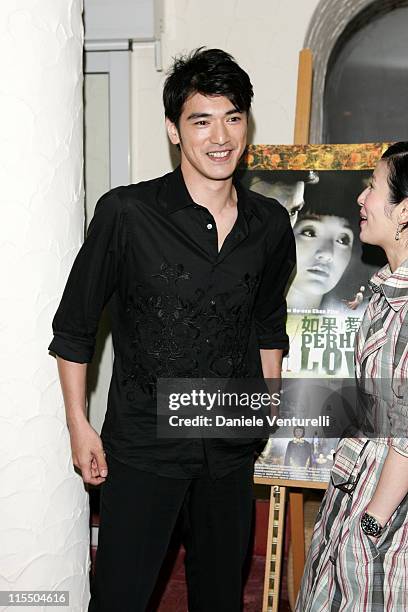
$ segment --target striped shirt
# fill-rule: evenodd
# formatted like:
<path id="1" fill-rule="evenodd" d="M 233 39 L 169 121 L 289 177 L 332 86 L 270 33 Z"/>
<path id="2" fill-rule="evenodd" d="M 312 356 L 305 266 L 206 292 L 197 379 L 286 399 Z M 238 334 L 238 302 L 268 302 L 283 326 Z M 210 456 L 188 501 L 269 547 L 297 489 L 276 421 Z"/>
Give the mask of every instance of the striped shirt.
<path id="1" fill-rule="evenodd" d="M 370 391 L 375 387 L 379 388 L 377 396 L 383 400 L 382 405 L 391 424 L 390 436 L 385 442 L 403 455 L 408 455 L 408 438 L 400 434 L 406 433 L 408 418 L 408 398 L 404 398 L 408 380 L 408 259 L 392 273 L 388 264 L 373 275 L 369 284 L 373 292 L 356 338 L 355 355 L 356 377 Z"/>
<path id="2" fill-rule="evenodd" d="M 376 421 L 376 431 L 388 432 L 388 436 L 376 438 L 376 442 L 392 446 L 401 454 L 408 457 L 408 395 L 407 391 L 408 379 L 408 259 L 393 273 L 388 264 L 374 274 L 369 283 L 373 294 L 366 310 L 356 339 L 355 350 L 355 360 L 356 376 L 359 386 L 375 399 L 375 411 L 377 419 L 383 419 L 383 423 Z M 356 470 L 359 458 L 367 442 L 367 438 L 343 439 L 337 452 L 331 475 L 334 485 L 353 485 L 357 476 Z"/>
<path id="3" fill-rule="evenodd" d="M 405 431 L 408 420 L 408 394 L 403 392 L 408 380 L 408 316 L 408 259 L 393 274 L 387 265 L 372 277 L 370 284 L 373 293 L 356 339 L 355 352 L 356 377 L 360 386 L 372 393 L 374 406 L 390 425 L 390 435 L 376 439 L 346 438 L 339 441 L 329 484 L 318 513 L 300 590 L 295 608 L 296 612 L 407 612 L 408 605 L 408 495 L 403 499 L 375 544 L 361 531 L 360 520 L 376 489 L 390 445 L 403 455 L 408 455 L 408 436 Z"/>

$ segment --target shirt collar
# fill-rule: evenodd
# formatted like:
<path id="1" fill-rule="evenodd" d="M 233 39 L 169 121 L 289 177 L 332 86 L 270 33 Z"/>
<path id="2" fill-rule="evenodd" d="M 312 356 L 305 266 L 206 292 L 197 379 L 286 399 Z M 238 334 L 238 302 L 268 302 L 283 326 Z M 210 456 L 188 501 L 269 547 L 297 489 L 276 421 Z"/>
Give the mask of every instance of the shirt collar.
<path id="1" fill-rule="evenodd" d="M 175 170 L 168 175 L 167 187 L 167 191 L 165 199 L 165 204 L 168 215 L 189 206 L 198 206 L 191 197 L 184 180 L 180 164 Z M 237 192 L 238 204 L 238 209 L 243 211 L 247 221 L 253 214 L 261 220 L 259 214 L 254 205 L 250 196 L 250 192 L 234 177 L 233 182 Z"/>
<path id="2" fill-rule="evenodd" d="M 369 282 L 369 285 L 373 292 L 377 293 L 381 292 L 393 310 L 398 311 L 408 300 L 408 260 L 405 260 L 392 274 L 389 264 L 386 265 L 373 275 Z"/>

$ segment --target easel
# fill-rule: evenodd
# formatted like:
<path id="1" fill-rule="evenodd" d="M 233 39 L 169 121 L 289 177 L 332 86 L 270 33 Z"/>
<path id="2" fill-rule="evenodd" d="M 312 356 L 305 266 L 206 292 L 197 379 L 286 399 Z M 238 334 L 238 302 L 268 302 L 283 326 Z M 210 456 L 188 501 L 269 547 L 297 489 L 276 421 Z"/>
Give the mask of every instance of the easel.
<path id="1" fill-rule="evenodd" d="M 278 612 L 280 588 L 280 580 L 282 565 L 284 537 L 285 504 L 289 488 L 289 495 L 291 534 L 293 550 L 293 568 L 294 590 L 296 595 L 299 589 L 304 567 L 305 559 L 304 521 L 303 510 L 303 492 L 291 490 L 309 488 L 325 490 L 328 483 L 277 479 L 260 477 L 254 477 L 254 483 L 270 486 L 269 514 L 268 525 L 267 550 L 265 565 L 263 600 L 262 612 Z"/>
<path id="2" fill-rule="evenodd" d="M 303 488 L 326 489 L 327 483 L 278 479 L 255 477 L 254 483 L 270 486 L 269 516 L 268 525 L 267 551 L 265 567 L 263 602 L 262 612 L 278 612 L 280 580 L 283 552 L 285 503 L 289 492 L 291 535 L 293 550 L 293 575 L 295 596 L 298 593 L 303 572 L 305 561 L 304 517 L 303 508 Z M 312 54 L 310 49 L 302 49 L 299 55 L 299 61 L 294 139 L 294 145 L 309 144 L 309 134 L 312 88 Z"/>

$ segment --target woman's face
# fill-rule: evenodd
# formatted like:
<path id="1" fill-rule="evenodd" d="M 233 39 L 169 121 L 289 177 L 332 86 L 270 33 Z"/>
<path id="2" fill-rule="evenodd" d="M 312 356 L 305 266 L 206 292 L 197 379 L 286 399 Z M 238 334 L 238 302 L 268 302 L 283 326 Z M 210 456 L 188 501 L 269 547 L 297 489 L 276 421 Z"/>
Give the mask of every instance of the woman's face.
<path id="1" fill-rule="evenodd" d="M 294 228 L 297 250 L 297 273 L 293 283 L 298 291 L 322 295 L 333 289 L 338 283 L 350 261 L 354 235 L 346 219 L 340 217 L 328 215 L 320 215 L 315 218 L 306 218 L 299 220 Z"/>
<path id="2" fill-rule="evenodd" d="M 389 200 L 390 194 L 387 180 L 388 174 L 388 168 L 385 161 L 379 161 L 375 169 L 368 185 L 359 196 L 357 200 L 360 207 L 360 238 L 362 242 L 374 245 L 382 246 L 386 246 L 388 241 L 393 239 L 396 231 L 397 223 L 393 218 L 397 210 L 396 207 L 389 204 Z"/>
<path id="3" fill-rule="evenodd" d="M 305 183 L 302 181 L 298 181 L 290 184 L 281 182 L 271 183 L 261 180 L 259 181 L 254 181 L 251 185 L 251 189 L 259 193 L 268 197 L 275 198 L 280 204 L 286 208 L 289 214 L 292 227 L 294 227 L 298 217 L 299 211 L 304 207 L 304 195 Z"/>

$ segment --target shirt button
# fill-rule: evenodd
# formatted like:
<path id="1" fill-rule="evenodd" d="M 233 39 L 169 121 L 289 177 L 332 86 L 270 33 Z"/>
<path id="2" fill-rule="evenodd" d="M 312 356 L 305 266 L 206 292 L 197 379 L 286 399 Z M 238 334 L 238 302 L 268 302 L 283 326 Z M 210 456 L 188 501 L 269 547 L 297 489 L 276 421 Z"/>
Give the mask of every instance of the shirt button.
<path id="1" fill-rule="evenodd" d="M 210 223 L 209 222 L 206 226 L 208 230 L 211 230 L 213 227 L 214 226 Z"/>

